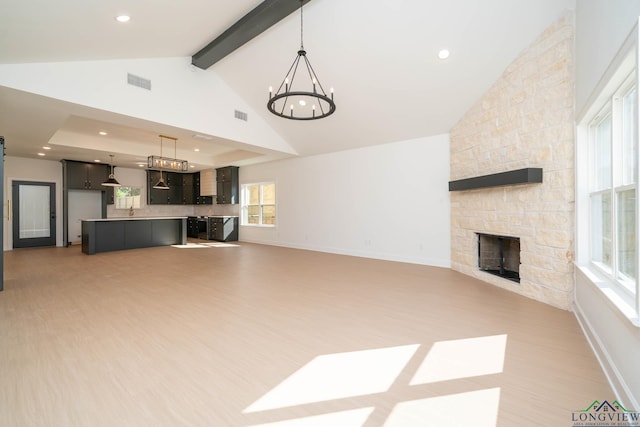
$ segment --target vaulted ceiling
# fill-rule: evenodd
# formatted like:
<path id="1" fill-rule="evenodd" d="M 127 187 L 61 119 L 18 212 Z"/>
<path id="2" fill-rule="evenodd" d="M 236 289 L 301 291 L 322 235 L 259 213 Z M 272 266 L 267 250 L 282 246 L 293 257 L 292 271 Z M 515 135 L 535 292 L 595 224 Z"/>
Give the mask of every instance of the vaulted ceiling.
<path id="1" fill-rule="evenodd" d="M 313 155 L 446 133 L 498 78 L 512 60 L 565 11 L 575 9 L 575 0 L 348 0 L 312 0 L 304 6 L 304 44 L 309 57 L 324 86 L 334 88 L 337 112 L 326 119 L 300 122 L 283 119 L 270 114 L 266 108 L 268 88 L 279 84 L 300 47 L 300 14 L 297 10 L 205 71 L 216 74 L 250 107 L 249 124 L 255 119 L 265 123 L 293 149 L 286 152 L 264 150 L 259 137 L 251 141 L 237 141 L 224 135 L 206 135 L 214 139 L 199 139 L 197 130 L 104 111 L 1 85 L 0 75 L 0 132 L 7 140 L 7 155 L 35 158 L 43 145 L 52 144 L 45 157 L 54 160 L 65 158 L 88 161 L 98 158 L 108 161 L 108 153 L 116 153 L 116 164 L 129 167 L 157 151 L 157 136 L 161 131 L 179 137 L 181 153 L 200 169 L 230 163 L 241 165 L 293 155 Z M 149 58 L 189 58 L 262 2 L 255 0 L 162 0 L 96 1 L 0 0 L 0 71 L 3 64 L 21 64 Z M 437 53 L 443 47 L 452 52 L 448 60 L 438 60 Z M 125 13 L 132 17 L 128 24 L 117 23 L 114 16 Z M 98 128 L 108 128 L 110 135 L 105 139 L 97 135 Z"/>

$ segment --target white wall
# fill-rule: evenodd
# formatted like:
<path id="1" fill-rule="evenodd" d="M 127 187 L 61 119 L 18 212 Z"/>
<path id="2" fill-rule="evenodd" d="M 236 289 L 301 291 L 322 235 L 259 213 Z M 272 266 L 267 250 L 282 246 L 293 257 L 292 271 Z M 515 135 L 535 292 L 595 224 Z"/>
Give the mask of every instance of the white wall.
<path id="1" fill-rule="evenodd" d="M 640 328 L 636 326 L 614 306 L 597 284 L 578 264 L 575 270 L 576 282 L 576 314 L 618 397 L 625 406 L 636 410 L 640 409 L 640 370 L 637 365 L 640 358 Z M 577 2 L 576 17 L 576 55 L 577 71 L 576 104 L 578 113 L 585 107 L 587 100 L 593 96 L 594 90 L 640 15 L 640 2 L 625 0 L 583 0 Z M 580 234 L 576 237 L 580 246 Z M 579 141 L 582 133 L 578 128 Z M 584 228 L 578 228 L 577 233 L 581 232 Z M 602 396 L 594 396 L 600 399 L 607 398 Z"/>
<path id="2" fill-rule="evenodd" d="M 12 203 L 12 184 L 13 180 L 22 181 L 51 182 L 56 184 L 56 208 L 57 212 L 56 229 L 56 246 L 62 246 L 62 163 L 55 161 L 39 160 L 14 157 L 6 157 L 4 169 L 5 200 L 3 201 L 4 233 L 4 240 L 3 244 L 4 250 L 11 250 L 13 246 L 12 229 L 13 224 L 8 215 L 9 203 Z"/>
<path id="3" fill-rule="evenodd" d="M 576 6 L 576 112 L 581 113 L 590 95 L 626 38 L 640 15 L 640 3 L 636 0 L 578 0 Z"/>
<path id="4" fill-rule="evenodd" d="M 449 176 L 449 135 L 441 135 L 322 155 L 285 160 L 240 168 L 240 184 L 269 181 L 276 181 L 277 224 L 275 228 L 241 226 L 240 239 L 244 241 L 382 259 L 446 267 L 450 267 L 450 228 L 448 182 Z"/>

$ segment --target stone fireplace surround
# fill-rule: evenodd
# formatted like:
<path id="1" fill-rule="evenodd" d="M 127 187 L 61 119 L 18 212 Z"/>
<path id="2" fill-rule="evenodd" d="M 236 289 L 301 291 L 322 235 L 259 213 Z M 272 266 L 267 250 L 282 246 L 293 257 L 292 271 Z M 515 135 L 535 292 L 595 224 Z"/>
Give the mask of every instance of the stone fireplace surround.
<path id="1" fill-rule="evenodd" d="M 573 267 L 574 239 L 574 131 L 573 14 L 569 12 L 548 28 L 510 64 L 498 80 L 450 131 L 450 177 L 452 181 L 531 167 L 544 169 L 544 182 L 536 184 L 525 184 L 451 192 L 451 261 L 453 269 L 491 284 L 567 310 L 572 309 L 574 288 Z M 520 237 L 520 284 L 478 270 L 477 233 Z"/>

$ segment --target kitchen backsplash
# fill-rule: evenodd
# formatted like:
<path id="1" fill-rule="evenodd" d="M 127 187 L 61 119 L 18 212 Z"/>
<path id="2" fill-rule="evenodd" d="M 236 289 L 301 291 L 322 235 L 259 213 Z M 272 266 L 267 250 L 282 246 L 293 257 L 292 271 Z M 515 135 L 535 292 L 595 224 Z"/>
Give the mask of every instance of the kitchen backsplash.
<path id="1" fill-rule="evenodd" d="M 145 205 L 140 209 L 134 209 L 134 217 L 178 216 L 208 216 L 212 215 L 231 216 L 239 216 L 240 209 L 240 205 L 217 204 L 211 205 Z M 130 211 L 125 209 L 117 209 L 112 205 L 107 205 L 107 218 L 124 217 L 129 217 Z"/>

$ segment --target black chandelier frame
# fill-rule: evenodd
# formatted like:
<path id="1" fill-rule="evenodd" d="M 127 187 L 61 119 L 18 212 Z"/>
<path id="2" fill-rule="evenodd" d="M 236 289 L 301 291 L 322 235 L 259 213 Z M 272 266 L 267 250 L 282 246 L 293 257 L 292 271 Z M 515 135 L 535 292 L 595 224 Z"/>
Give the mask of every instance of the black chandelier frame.
<path id="1" fill-rule="evenodd" d="M 300 14 L 301 42 L 300 47 L 294 60 L 285 77 L 275 93 L 275 95 L 270 87 L 267 107 L 270 112 L 280 117 L 293 120 L 314 120 L 327 117 L 335 112 L 336 106 L 334 99 L 333 88 L 328 96 L 321 84 L 308 58 L 303 45 L 303 2 L 301 1 Z M 292 90 L 301 60 L 303 58 L 303 70 L 305 67 L 312 87 L 312 91 L 300 90 Z M 311 98 L 308 102 L 312 102 L 311 114 L 303 116 L 295 116 L 295 110 L 293 102 L 287 112 L 287 107 L 290 98 L 296 99 L 300 98 L 301 105 L 306 106 L 307 102 L 303 98 Z M 316 105 L 313 101 L 317 101 L 318 110 Z"/>

